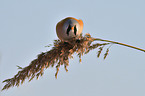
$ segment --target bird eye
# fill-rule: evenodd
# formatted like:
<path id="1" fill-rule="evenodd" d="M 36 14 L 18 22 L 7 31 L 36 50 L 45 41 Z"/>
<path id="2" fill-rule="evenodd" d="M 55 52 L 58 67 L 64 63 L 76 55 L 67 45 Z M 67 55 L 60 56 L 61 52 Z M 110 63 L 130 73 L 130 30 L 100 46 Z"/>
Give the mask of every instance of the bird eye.
<path id="1" fill-rule="evenodd" d="M 76 24 L 74 27 L 74 33 L 76 36 L 77 31 Z"/>
<path id="2" fill-rule="evenodd" d="M 67 34 L 69 37 L 69 31 L 71 30 L 71 26 L 69 25 L 67 29 Z"/>

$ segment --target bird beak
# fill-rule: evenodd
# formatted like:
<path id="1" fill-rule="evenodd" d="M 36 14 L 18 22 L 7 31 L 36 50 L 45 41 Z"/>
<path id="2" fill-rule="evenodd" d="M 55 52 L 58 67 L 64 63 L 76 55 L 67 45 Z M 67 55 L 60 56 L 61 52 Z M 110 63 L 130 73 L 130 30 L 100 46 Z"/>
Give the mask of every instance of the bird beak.
<path id="1" fill-rule="evenodd" d="M 74 30 L 74 27 L 71 27 L 71 30 Z"/>

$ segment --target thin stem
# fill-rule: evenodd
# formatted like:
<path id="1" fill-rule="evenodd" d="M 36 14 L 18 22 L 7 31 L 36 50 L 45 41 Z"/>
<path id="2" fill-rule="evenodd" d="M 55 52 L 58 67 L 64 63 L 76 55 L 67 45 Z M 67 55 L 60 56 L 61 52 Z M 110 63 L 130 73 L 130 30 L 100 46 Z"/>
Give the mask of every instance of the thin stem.
<path id="1" fill-rule="evenodd" d="M 140 48 L 136 47 L 126 44 L 118 42 L 107 40 L 102 39 L 98 38 L 95 38 L 92 40 L 97 41 L 103 41 L 112 43 L 125 46 L 131 48 L 145 52 L 145 50 Z"/>

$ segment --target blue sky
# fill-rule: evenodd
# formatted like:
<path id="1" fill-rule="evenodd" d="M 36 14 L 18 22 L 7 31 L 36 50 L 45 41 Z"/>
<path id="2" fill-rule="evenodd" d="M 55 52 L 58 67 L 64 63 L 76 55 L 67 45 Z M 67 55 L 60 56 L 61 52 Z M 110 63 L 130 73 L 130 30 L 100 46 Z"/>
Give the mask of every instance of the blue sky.
<path id="1" fill-rule="evenodd" d="M 49 51 L 51 48 L 44 47 L 47 45 L 52 44 L 53 40 L 58 39 L 56 35 L 55 29 L 57 22 L 66 17 L 71 16 L 83 20 L 84 24 L 83 34 L 90 33 L 93 37 L 106 39 L 118 41 L 145 49 L 145 43 L 144 45 L 145 37 L 145 0 L 72 0 L 31 0 L 1 0 L 0 3 L 0 68 L 0 88 L 4 87 L 3 86 L 2 81 L 8 78 L 12 78 L 18 72 L 17 65 L 24 67 L 28 66 L 31 61 L 36 58 L 39 53 Z M 37 80 L 33 80 L 29 83 L 27 79 L 23 84 L 18 87 L 14 87 L 4 91 L 0 92 L 1 96 L 57 96 L 124 96 L 145 96 L 145 54 L 139 51 L 125 47 L 116 45 L 113 45 L 110 49 L 108 57 L 104 61 L 102 54 L 100 58 L 96 57 L 97 50 L 93 50 L 88 54 L 83 56 L 81 64 L 78 58 L 74 53 L 74 59 L 70 59 L 70 64 L 68 68 L 69 71 L 66 73 L 62 66 L 60 69 L 57 80 L 54 75 L 56 70 L 55 68 L 46 69 L 44 75 Z"/>

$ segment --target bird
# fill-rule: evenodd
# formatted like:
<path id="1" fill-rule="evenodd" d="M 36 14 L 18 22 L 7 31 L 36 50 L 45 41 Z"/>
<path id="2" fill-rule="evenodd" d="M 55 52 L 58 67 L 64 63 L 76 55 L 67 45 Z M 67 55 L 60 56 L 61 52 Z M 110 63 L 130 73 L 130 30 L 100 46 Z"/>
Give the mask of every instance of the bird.
<path id="1" fill-rule="evenodd" d="M 68 17 L 64 19 L 57 23 L 56 28 L 56 32 L 59 39 L 64 42 L 69 42 L 69 40 L 73 39 L 71 38 L 76 38 L 81 35 L 83 28 L 83 21 L 81 19 L 77 19 L 72 17 Z"/>

